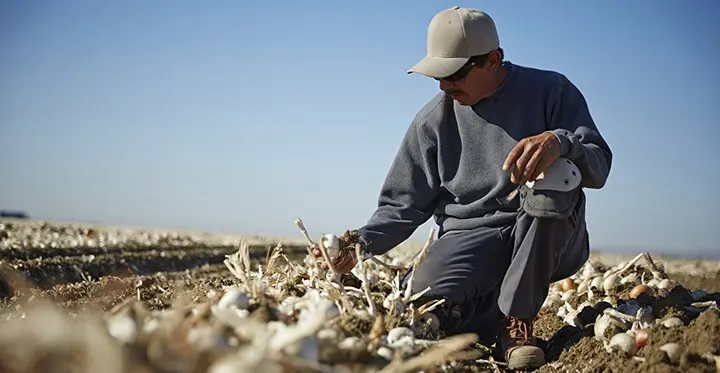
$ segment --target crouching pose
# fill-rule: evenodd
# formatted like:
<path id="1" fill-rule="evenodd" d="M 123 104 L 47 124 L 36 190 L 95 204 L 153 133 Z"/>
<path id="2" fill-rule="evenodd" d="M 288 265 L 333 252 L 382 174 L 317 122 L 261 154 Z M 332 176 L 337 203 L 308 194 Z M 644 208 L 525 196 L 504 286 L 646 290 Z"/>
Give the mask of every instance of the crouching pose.
<path id="1" fill-rule="evenodd" d="M 430 287 L 429 297 L 447 300 L 435 311 L 446 334 L 475 332 L 485 344 L 496 342 L 511 369 L 533 369 L 545 364 L 544 354 L 533 339 L 533 321 L 547 295 L 550 283 L 574 274 L 588 259 L 589 243 L 585 220 L 585 188 L 599 189 L 605 185 L 611 166 L 612 152 L 596 127 L 583 96 L 576 86 L 562 74 L 513 64 L 504 58 L 494 22 L 488 14 L 478 10 L 455 7 L 437 13 L 430 23 L 427 36 L 427 55 L 408 71 L 437 79 L 441 92 L 423 107 L 409 126 L 381 190 L 377 209 L 365 225 L 355 231 L 366 257 L 383 254 L 404 241 L 421 225 L 433 216 L 439 227 L 438 235 L 416 273 L 412 291 L 417 292 Z M 334 267 L 341 272 L 348 272 L 358 261 L 351 250 L 334 260 Z"/>

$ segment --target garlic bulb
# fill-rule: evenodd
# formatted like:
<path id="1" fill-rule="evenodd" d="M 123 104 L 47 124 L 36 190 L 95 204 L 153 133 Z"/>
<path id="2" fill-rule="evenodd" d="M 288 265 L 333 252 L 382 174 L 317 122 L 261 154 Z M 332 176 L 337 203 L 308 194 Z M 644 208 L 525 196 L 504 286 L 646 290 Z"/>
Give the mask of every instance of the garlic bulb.
<path id="1" fill-rule="evenodd" d="M 676 317 L 671 317 L 662 321 L 662 325 L 668 328 L 680 327 L 684 326 L 684 324 L 682 320 Z"/>
<path id="2" fill-rule="evenodd" d="M 237 309 L 244 310 L 249 307 L 249 299 L 248 295 L 241 290 L 237 288 L 231 288 L 226 291 L 218 302 L 217 307 L 221 309 Z"/>
<path id="3" fill-rule="evenodd" d="M 658 289 L 659 288 L 660 280 L 653 278 L 646 283 L 646 285 L 652 288 Z"/>
<path id="4" fill-rule="evenodd" d="M 614 335 L 611 339 L 609 343 L 609 349 L 612 351 L 618 351 L 622 352 L 626 356 L 634 356 L 637 351 L 636 341 L 634 337 L 626 333 L 619 333 Z"/>
<path id="5" fill-rule="evenodd" d="M 406 327 L 397 327 L 392 329 L 388 332 L 387 339 L 388 344 L 392 345 L 404 338 L 414 338 L 414 332 L 410 329 Z"/>
<path id="6" fill-rule="evenodd" d="M 322 244 L 326 249 L 331 259 L 335 258 L 339 254 L 339 250 L 340 246 L 339 239 L 336 235 L 332 234 L 325 234 L 321 239 Z"/>
<path id="7" fill-rule="evenodd" d="M 339 337 L 339 332 L 336 330 L 331 328 L 327 328 L 325 329 L 321 329 L 317 334 L 317 338 L 321 340 L 337 340 Z"/>
<path id="8" fill-rule="evenodd" d="M 571 278 L 565 278 L 561 283 L 561 288 L 563 292 L 566 292 L 572 289 L 576 289 L 577 287 L 575 281 Z"/>
<path id="9" fill-rule="evenodd" d="M 383 305 L 386 310 L 391 312 L 394 314 L 399 314 L 403 313 L 405 308 L 404 303 L 400 299 L 400 293 L 394 293 L 387 297 L 383 301 Z"/>
<path id="10" fill-rule="evenodd" d="M 643 348 L 647 343 L 649 336 L 649 329 L 640 329 L 635 332 L 635 339 L 636 347 L 639 349 Z"/>
<path id="11" fill-rule="evenodd" d="M 640 280 L 635 273 L 632 273 L 624 277 L 620 280 L 620 284 L 626 284 L 630 283 L 635 284 L 640 284 Z"/>
<path id="12" fill-rule="evenodd" d="M 542 306 L 542 308 L 547 308 L 552 307 L 557 304 L 561 301 L 561 297 L 559 295 L 555 294 L 550 294 L 545 300 Z"/>
<path id="13" fill-rule="evenodd" d="M 134 342 L 138 335 L 138 326 L 128 311 L 125 311 L 109 317 L 106 321 L 106 326 L 109 333 L 111 335 L 122 343 L 129 344 Z"/>
<path id="14" fill-rule="evenodd" d="M 627 330 L 627 325 L 620 319 L 612 315 L 606 313 L 599 317 L 596 321 L 594 325 L 594 333 L 597 339 L 610 339 L 615 335 L 619 333 L 623 332 Z"/>
<path id="15" fill-rule="evenodd" d="M 339 349 L 350 350 L 360 350 L 365 348 L 366 347 L 366 343 L 361 339 L 357 337 L 348 337 L 344 339 L 338 344 Z"/>
<path id="16" fill-rule="evenodd" d="M 582 294 L 588 291 L 590 281 L 587 279 L 579 283 L 576 290 L 580 294 Z"/>
<path id="17" fill-rule="evenodd" d="M 574 289 L 570 289 L 566 291 L 565 290 L 561 298 L 562 300 L 567 302 L 568 301 L 576 294 L 576 290 Z"/>
<path id="18" fill-rule="evenodd" d="M 667 343 L 658 348 L 659 350 L 664 352 L 667 356 L 670 362 L 673 364 L 677 363 L 679 361 L 681 354 L 681 348 L 679 344 L 675 343 Z"/>
<path id="19" fill-rule="evenodd" d="M 377 349 L 376 354 L 379 356 L 387 360 L 393 360 L 395 354 L 393 350 L 385 346 L 381 346 Z"/>
<path id="20" fill-rule="evenodd" d="M 637 285 L 631 290 L 630 294 L 630 298 L 637 298 L 640 294 L 645 293 L 649 294 L 647 295 L 652 295 L 652 290 L 649 286 L 644 284 L 639 284 L 641 285 Z"/>
<path id="21" fill-rule="evenodd" d="M 658 285 L 658 288 L 664 290 L 671 290 L 676 284 L 673 280 L 667 279 L 662 279 Z"/>
<path id="22" fill-rule="evenodd" d="M 603 287 L 604 291 L 608 294 L 611 294 L 616 286 L 619 284 L 620 279 L 618 275 L 616 274 L 611 274 L 603 280 Z"/>

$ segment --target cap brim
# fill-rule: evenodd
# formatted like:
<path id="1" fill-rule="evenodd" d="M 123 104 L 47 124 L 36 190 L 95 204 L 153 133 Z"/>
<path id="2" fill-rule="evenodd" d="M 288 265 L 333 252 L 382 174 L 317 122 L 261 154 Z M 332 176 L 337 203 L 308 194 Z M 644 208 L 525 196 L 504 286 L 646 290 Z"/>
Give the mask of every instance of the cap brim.
<path id="1" fill-rule="evenodd" d="M 440 79 L 451 75 L 456 72 L 469 61 L 470 57 L 448 58 L 431 56 L 427 55 L 410 69 L 406 72 L 409 74 L 412 73 L 416 73 L 430 77 Z"/>

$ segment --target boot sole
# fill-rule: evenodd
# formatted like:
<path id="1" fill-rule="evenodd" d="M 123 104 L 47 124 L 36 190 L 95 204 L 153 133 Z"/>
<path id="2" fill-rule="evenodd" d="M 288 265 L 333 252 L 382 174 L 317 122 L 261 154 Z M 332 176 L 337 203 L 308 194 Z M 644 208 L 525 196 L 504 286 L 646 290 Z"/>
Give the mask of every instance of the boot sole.
<path id="1" fill-rule="evenodd" d="M 526 369 L 537 369 L 545 364 L 544 358 L 536 356 L 530 356 L 524 357 L 514 357 L 510 359 L 507 363 L 507 368 L 511 370 Z"/>

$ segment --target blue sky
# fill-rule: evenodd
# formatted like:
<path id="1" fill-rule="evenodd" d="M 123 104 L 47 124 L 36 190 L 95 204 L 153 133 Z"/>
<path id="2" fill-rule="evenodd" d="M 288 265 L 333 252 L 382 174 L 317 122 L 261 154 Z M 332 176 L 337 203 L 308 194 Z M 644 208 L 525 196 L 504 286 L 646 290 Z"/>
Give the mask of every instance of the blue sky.
<path id="1" fill-rule="evenodd" d="M 260 2 L 228 1 L 198 2 L 168 0 L 111 2 L 78 0 L 74 1 L 2 1 L 0 11 L 0 208 L 26 210 L 35 217 L 299 236 L 292 220 L 301 215 L 312 234 L 341 231 L 362 225 L 374 210 L 379 189 L 405 130 L 416 113 L 439 90 L 435 81 L 404 72 L 424 55 L 428 22 L 437 11 L 456 5 L 481 8 L 495 18 L 507 59 L 517 64 L 556 70 L 568 76 L 585 94 L 597 124 L 614 151 L 615 158 L 610 180 L 603 190 L 589 192 L 588 222 L 593 248 L 698 255 L 719 251 L 718 198 L 720 93 L 717 13 L 720 1 L 567 1 L 337 1 Z M 432 222 L 422 226 L 413 237 L 423 241 Z"/>

